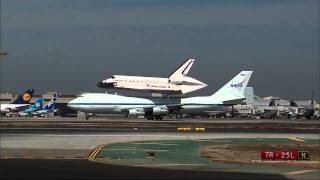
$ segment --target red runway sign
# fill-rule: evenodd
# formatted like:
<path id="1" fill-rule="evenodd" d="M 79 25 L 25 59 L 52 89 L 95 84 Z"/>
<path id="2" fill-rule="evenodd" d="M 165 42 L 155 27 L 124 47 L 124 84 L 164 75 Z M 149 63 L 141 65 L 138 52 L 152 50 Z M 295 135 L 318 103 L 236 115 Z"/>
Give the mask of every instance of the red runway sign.
<path id="1" fill-rule="evenodd" d="M 262 150 L 261 153 L 261 160 L 309 160 L 309 152 L 307 151 L 287 150 L 289 151 L 279 150 Z"/>

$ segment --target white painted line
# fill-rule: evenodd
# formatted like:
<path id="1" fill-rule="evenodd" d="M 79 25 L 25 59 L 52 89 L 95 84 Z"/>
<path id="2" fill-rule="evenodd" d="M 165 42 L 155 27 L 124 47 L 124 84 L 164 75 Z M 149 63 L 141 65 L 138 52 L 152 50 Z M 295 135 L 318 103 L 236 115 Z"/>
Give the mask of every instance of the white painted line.
<path id="1" fill-rule="evenodd" d="M 288 139 L 300 142 L 304 142 L 304 140 L 302 139 L 296 138 L 298 137 L 292 137 L 294 138 L 289 137 Z"/>
<path id="2" fill-rule="evenodd" d="M 311 172 L 318 171 L 316 170 L 301 170 L 299 171 L 293 171 L 285 173 L 283 174 L 286 175 L 297 175 Z"/>
<path id="3" fill-rule="evenodd" d="M 221 141 L 218 140 L 215 140 L 203 139 L 192 139 L 193 141 L 206 142 L 214 142 L 221 143 L 219 142 L 223 143 L 230 142 L 232 141 L 223 140 L 219 140 Z"/>
<path id="4" fill-rule="evenodd" d="M 176 146 L 179 144 L 172 144 L 158 143 L 129 143 L 131 144 L 142 145 L 146 144 L 144 145 L 157 145 L 170 146 Z"/>
<path id="5" fill-rule="evenodd" d="M 173 150 L 161 150 L 147 149 L 103 149 L 100 151 L 144 151 L 149 152 L 147 151 L 160 152 L 168 152 Z"/>
<path id="6" fill-rule="evenodd" d="M 154 165 L 134 165 L 132 166 L 143 167 L 154 167 L 169 166 L 205 166 L 208 164 L 158 164 Z"/>

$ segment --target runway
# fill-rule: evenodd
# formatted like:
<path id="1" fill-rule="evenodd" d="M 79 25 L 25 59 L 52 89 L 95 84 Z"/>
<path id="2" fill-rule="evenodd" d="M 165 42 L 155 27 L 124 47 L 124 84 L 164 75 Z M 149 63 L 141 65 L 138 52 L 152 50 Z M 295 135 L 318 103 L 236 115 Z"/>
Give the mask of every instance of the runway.
<path id="1" fill-rule="evenodd" d="M 294 139 L 303 139 L 320 141 L 320 135 L 317 133 L 308 133 L 311 131 L 305 131 L 281 132 L 282 126 L 291 127 L 293 129 L 298 128 L 305 129 L 306 127 L 315 128 L 319 128 L 319 122 L 315 121 L 282 122 L 273 120 L 269 122 L 260 120 L 216 120 L 206 119 L 198 121 L 194 120 L 178 121 L 164 121 L 160 122 L 156 121 L 137 120 L 115 119 L 97 119 L 92 121 L 88 121 L 73 119 L 67 119 L 57 120 L 49 119 L 25 120 L 16 119 L 14 120 L 0 120 L 0 143 L 1 149 L 0 154 L 2 159 L 1 168 L 7 172 L 6 177 L 40 177 L 35 173 L 31 173 L 32 171 L 25 171 L 23 164 L 17 163 L 32 163 L 36 168 L 41 169 L 49 174 L 54 172 L 50 170 L 43 170 L 41 166 L 47 166 L 58 171 L 57 176 L 62 177 L 69 174 L 71 178 L 84 176 L 96 178 L 106 175 L 127 178 L 127 175 L 122 175 L 109 172 L 107 174 L 105 168 L 115 168 L 114 172 L 120 172 L 121 169 L 132 173 L 130 177 L 143 178 L 139 173 L 143 173 L 147 174 L 154 171 L 155 174 L 159 173 L 159 179 L 161 179 L 161 173 L 169 171 L 173 174 L 186 174 L 190 173 L 198 174 L 199 179 L 210 179 L 214 176 L 219 176 L 226 179 L 235 178 L 234 173 L 224 172 L 216 170 L 210 172 L 198 170 L 186 170 L 183 164 L 174 164 L 182 167 L 174 171 L 163 169 L 162 165 L 152 166 L 153 170 L 143 167 L 132 167 L 114 166 L 111 164 L 98 164 L 88 161 L 88 159 L 95 149 L 101 145 L 105 145 L 117 143 L 133 143 L 137 144 L 158 141 L 175 141 L 186 140 L 194 142 L 208 141 L 209 142 L 224 142 L 224 139 L 250 139 L 260 140 L 271 139 L 285 139 L 289 141 L 295 142 Z M 254 179 L 258 178 L 275 179 L 298 179 L 303 179 L 305 175 L 294 176 L 267 174 L 263 174 L 239 173 L 238 179 Z M 259 125 L 265 128 L 264 124 L 269 124 L 270 127 L 276 124 L 281 125 L 280 129 L 268 131 L 247 131 Z M 72 173 L 72 167 L 64 167 L 71 164 L 78 164 L 80 173 Z M 7 168 L 14 166 L 21 172 L 21 176 L 15 174 L 12 170 Z M 177 131 L 179 126 L 186 127 L 190 127 L 191 131 Z M 206 127 L 204 131 L 196 132 L 194 127 Z M 71 172 L 64 171 L 57 170 L 59 164 Z M 315 179 L 316 175 L 312 174 L 305 177 L 305 179 Z M 144 177 L 153 177 L 150 173 Z M 88 174 L 83 173 L 89 168 Z M 221 127 L 224 131 L 218 131 Z M 174 175 L 172 179 L 178 178 Z M 235 124 L 237 128 L 232 128 Z M 187 178 L 196 176 L 191 175 Z M 244 126 L 246 128 L 238 128 Z"/>
<path id="2" fill-rule="evenodd" d="M 93 118 L 89 120 L 85 120 L 80 118 L 6 118 L 1 120 L 0 121 L 0 133 L 6 133 L 13 130 L 18 133 L 19 128 L 22 128 L 21 132 L 28 132 L 32 133 L 41 132 L 45 129 L 49 131 L 50 128 L 54 132 L 58 132 L 62 133 L 66 131 L 69 132 L 72 130 L 76 132 L 90 131 L 95 132 L 105 132 L 126 131 L 135 130 L 149 132 L 176 132 L 178 128 L 193 128 L 192 132 L 196 128 L 205 128 L 205 132 L 250 132 L 295 133 L 318 133 L 320 130 L 320 120 L 299 120 L 267 119 L 259 120 L 261 119 L 195 119 L 188 118 L 178 119 L 167 119 L 160 121 L 156 121 L 141 119 L 119 118 Z"/>

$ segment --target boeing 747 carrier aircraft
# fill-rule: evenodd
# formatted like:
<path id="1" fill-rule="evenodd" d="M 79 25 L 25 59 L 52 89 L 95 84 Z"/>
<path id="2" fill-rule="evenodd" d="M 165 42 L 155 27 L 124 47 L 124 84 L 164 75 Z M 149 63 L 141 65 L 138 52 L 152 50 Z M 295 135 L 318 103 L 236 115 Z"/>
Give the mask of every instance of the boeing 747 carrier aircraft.
<path id="1" fill-rule="evenodd" d="M 215 93 L 210 96 L 205 96 L 185 98 L 146 98 L 130 97 L 110 94 L 98 93 L 86 93 L 68 103 L 69 107 L 75 110 L 85 112 L 86 114 L 90 113 L 95 114 L 125 114 L 129 116 L 144 116 L 148 119 L 155 119 L 160 120 L 165 116 L 171 113 L 190 113 L 195 114 L 198 112 L 209 111 L 217 107 L 228 105 L 240 104 L 245 98 L 245 90 L 253 71 L 242 71 Z"/>
<path id="2" fill-rule="evenodd" d="M 187 76 L 188 73 L 192 66 L 195 61 L 194 59 L 189 59 L 183 63 L 180 67 L 167 78 L 154 77 L 134 76 L 118 75 L 114 75 L 110 78 L 101 81 L 96 85 L 101 88 L 114 89 L 112 88 L 119 89 L 124 89 L 144 91 L 148 92 L 157 93 L 168 95 L 177 94 L 183 94 L 198 90 L 207 86 L 206 84 L 193 78 Z"/>

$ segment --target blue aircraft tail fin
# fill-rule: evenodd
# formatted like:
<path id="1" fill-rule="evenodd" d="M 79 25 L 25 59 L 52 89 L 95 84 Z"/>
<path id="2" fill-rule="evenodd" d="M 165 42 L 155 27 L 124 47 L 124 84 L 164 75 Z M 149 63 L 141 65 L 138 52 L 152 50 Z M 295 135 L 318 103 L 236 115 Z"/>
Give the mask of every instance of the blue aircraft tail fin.
<path id="1" fill-rule="evenodd" d="M 38 98 L 33 105 L 29 106 L 28 108 L 23 111 L 23 112 L 27 113 L 31 113 L 35 111 L 39 110 L 43 108 L 43 104 L 44 100 L 43 98 Z"/>
<path id="2" fill-rule="evenodd" d="M 46 106 L 45 105 L 43 109 L 46 110 L 53 110 L 55 108 L 56 96 L 56 94 L 48 103 Z"/>
<path id="3" fill-rule="evenodd" d="M 29 89 L 24 92 L 25 93 L 20 94 L 16 100 L 11 103 L 13 104 L 29 104 L 30 101 L 32 97 L 35 90 L 33 89 Z"/>

